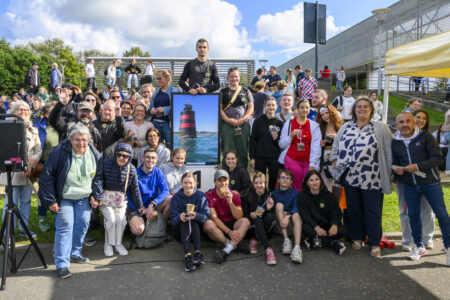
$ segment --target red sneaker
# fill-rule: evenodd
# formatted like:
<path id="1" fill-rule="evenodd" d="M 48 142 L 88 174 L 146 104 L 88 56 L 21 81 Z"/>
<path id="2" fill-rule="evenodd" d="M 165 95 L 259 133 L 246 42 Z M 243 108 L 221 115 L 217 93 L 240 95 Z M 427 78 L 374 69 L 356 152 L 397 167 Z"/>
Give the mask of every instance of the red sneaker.
<path id="1" fill-rule="evenodd" d="M 254 238 L 253 237 L 250 241 L 249 245 L 250 249 L 250 254 L 257 254 L 257 240 Z"/>
<path id="2" fill-rule="evenodd" d="M 385 247 L 388 248 L 393 248 L 395 247 L 395 243 L 388 240 L 384 237 L 382 237 L 381 242 L 382 245 L 383 243 Z"/>
<path id="3" fill-rule="evenodd" d="M 266 263 L 269 265 L 275 265 L 277 263 L 276 260 L 274 253 L 272 249 L 273 248 L 268 247 L 266 250 Z"/>

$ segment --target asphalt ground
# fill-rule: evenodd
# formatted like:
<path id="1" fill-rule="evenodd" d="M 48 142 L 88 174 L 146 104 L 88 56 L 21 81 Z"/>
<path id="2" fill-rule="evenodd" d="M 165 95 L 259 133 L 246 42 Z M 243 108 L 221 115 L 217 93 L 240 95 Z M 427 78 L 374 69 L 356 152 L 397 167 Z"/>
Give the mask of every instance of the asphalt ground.
<path id="1" fill-rule="evenodd" d="M 86 264 L 71 264 L 72 277 L 67 279 L 57 279 L 52 254 L 52 245 L 39 245 L 49 265 L 45 270 L 33 249 L 30 251 L 16 275 L 8 272 L 6 289 L 0 292 L 0 299 L 129 299 L 138 299 L 144 297 L 150 299 L 342 299 L 450 299 L 450 268 L 445 263 L 445 255 L 441 239 L 435 240 L 433 249 L 418 262 L 407 260 L 407 252 L 402 252 L 399 246 L 393 249 L 383 249 L 383 256 L 379 258 L 369 257 L 369 247 L 364 247 L 360 250 L 353 250 L 347 242 L 347 250 L 342 256 L 338 256 L 328 248 L 318 248 L 304 252 L 303 264 L 292 263 L 289 257 L 280 253 L 282 239 L 277 238 L 272 240 L 278 263 L 274 266 L 265 265 L 265 257 L 261 246 L 257 255 L 233 253 L 223 265 L 217 265 L 214 261 L 215 245 L 209 245 L 203 248 L 206 264 L 191 273 L 184 272 L 183 251 L 181 245 L 176 242 L 167 243 L 156 249 L 145 250 L 137 249 L 130 250 L 129 256 L 105 258 L 102 245 L 84 248 L 84 254 L 92 260 Z M 19 258 L 25 251 L 26 246 L 21 246 L 17 249 Z"/>

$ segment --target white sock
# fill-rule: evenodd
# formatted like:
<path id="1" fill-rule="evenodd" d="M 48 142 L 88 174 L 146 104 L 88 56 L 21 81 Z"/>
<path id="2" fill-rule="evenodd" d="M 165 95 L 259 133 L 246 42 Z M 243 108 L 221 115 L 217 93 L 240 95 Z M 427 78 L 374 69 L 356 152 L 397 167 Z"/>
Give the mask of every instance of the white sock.
<path id="1" fill-rule="evenodd" d="M 290 242 L 290 240 L 291 239 L 287 238 L 283 241 L 286 242 Z"/>
<path id="2" fill-rule="evenodd" d="M 224 248 L 223 251 L 227 253 L 228 254 L 232 253 L 231 252 L 234 248 L 231 244 L 227 243 Z"/>
<path id="3" fill-rule="evenodd" d="M 299 245 L 295 245 L 294 248 L 294 249 L 299 248 L 300 250 L 300 246 Z"/>

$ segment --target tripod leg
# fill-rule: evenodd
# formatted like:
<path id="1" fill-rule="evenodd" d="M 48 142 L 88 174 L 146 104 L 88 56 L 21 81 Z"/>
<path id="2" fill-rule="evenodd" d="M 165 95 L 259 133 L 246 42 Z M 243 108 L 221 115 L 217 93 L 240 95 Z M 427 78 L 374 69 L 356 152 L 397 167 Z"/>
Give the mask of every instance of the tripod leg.
<path id="1" fill-rule="evenodd" d="M 2 269 L 2 279 L 0 289 L 3 290 L 6 288 L 6 277 L 8 258 L 8 247 L 9 249 L 8 243 L 10 239 L 10 235 L 11 231 L 10 227 L 13 222 L 12 217 L 12 212 L 9 208 L 6 213 L 6 217 L 2 225 L 2 229 L 1 236 L 3 237 L 4 230 L 6 229 L 4 245 L 4 250 L 2 264 L 3 262 Z"/>
<path id="2" fill-rule="evenodd" d="M 45 259 L 38 246 L 31 234 L 28 228 L 23 219 L 21 214 L 16 210 L 14 212 L 18 219 L 22 227 L 35 250 L 39 257 L 45 269 L 46 267 L 47 269 L 47 263 L 46 265 Z"/>

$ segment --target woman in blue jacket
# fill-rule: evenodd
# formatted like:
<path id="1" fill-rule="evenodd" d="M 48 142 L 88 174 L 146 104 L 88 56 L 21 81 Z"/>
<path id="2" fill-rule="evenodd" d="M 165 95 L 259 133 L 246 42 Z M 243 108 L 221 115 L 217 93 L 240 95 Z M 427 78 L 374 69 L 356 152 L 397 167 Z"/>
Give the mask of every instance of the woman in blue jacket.
<path id="1" fill-rule="evenodd" d="M 182 187 L 173 197 L 170 204 L 170 215 L 171 223 L 174 229 L 175 238 L 182 243 L 185 254 L 185 271 L 189 272 L 195 270 L 196 266 L 200 265 L 204 263 L 201 251 L 201 241 L 200 239 L 201 227 L 210 217 L 208 202 L 204 193 L 196 189 L 196 181 L 193 173 L 187 172 L 182 175 Z M 192 258 L 191 247 L 191 241 L 194 245 L 194 255 Z M 192 205 L 194 205 L 193 211 L 188 213 L 188 206 Z"/>
<path id="2" fill-rule="evenodd" d="M 100 207 L 104 220 L 105 234 L 104 255 L 109 257 L 114 255 L 113 246 L 120 256 L 128 255 L 128 252 L 122 244 L 123 232 L 127 223 L 126 218 L 127 200 L 131 200 L 135 207 L 139 207 L 142 211 L 143 207 L 137 176 L 136 169 L 131 162 L 131 158 L 133 154 L 132 148 L 129 144 L 123 143 L 118 143 L 115 148 L 113 158 L 105 159 L 103 163 L 103 179 L 104 199 L 108 194 L 127 193 L 124 197 L 122 203 L 112 203 L 106 199 Z"/>
<path id="3" fill-rule="evenodd" d="M 179 92 L 179 90 L 171 85 L 171 74 L 169 70 L 161 69 L 156 72 L 156 78 L 159 88 L 153 93 L 148 111 L 152 117 L 152 122 L 154 126 L 161 134 L 161 140 L 165 142 L 166 146 L 170 149 L 171 147 L 171 140 L 170 119 L 169 119 L 171 108 L 171 94 L 175 92 Z"/>

